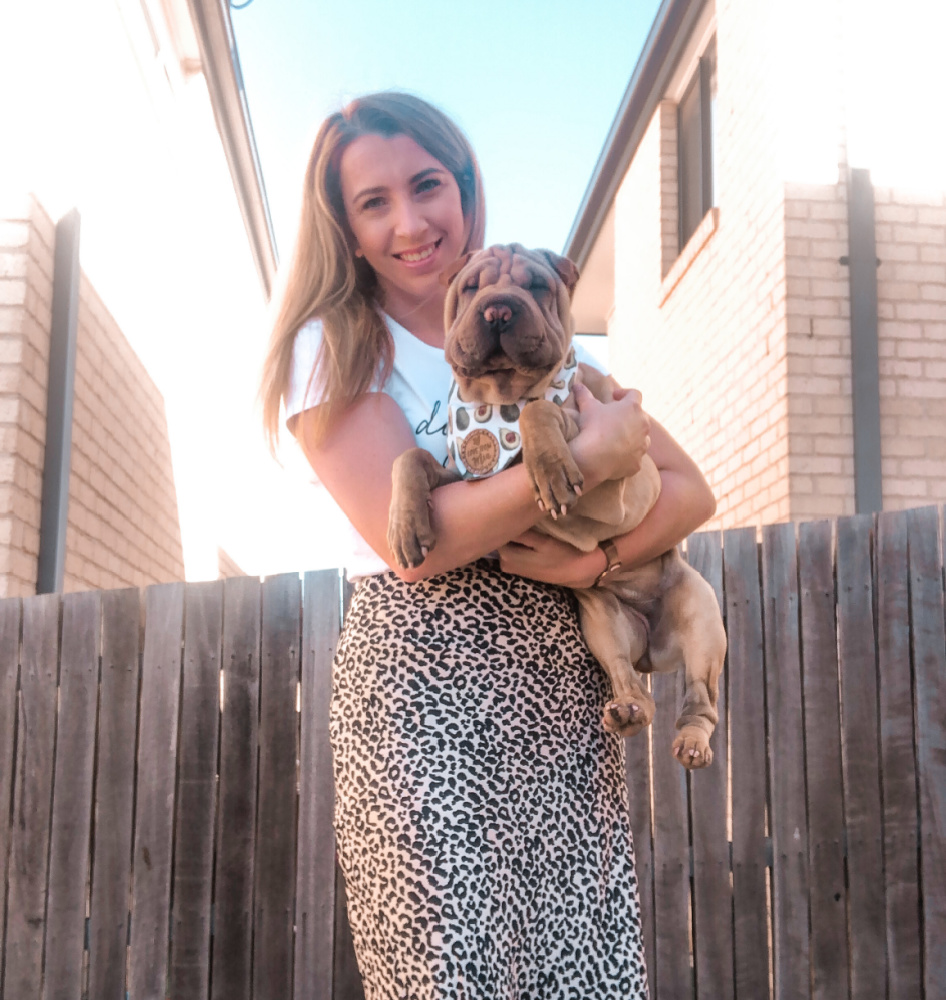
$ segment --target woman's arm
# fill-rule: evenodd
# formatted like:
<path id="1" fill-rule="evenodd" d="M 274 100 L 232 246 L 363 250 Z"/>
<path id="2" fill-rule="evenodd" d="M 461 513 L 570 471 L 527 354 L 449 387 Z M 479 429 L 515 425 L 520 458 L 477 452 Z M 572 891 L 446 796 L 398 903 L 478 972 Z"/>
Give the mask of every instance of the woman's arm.
<path id="1" fill-rule="evenodd" d="M 679 543 L 714 515 L 716 502 L 711 490 L 694 462 L 663 427 L 651 420 L 651 445 L 648 453 L 654 460 L 661 475 L 661 492 L 653 508 L 633 531 L 614 540 L 623 566 L 631 568 L 644 564 Z M 607 565 L 607 560 L 600 548 L 585 554 L 567 544 L 531 530 L 499 549 L 502 569 L 545 582 L 574 587 L 590 587 Z"/>
<path id="2" fill-rule="evenodd" d="M 543 516 L 536 503 L 526 471 L 520 464 L 487 479 L 452 483 L 433 491 L 431 517 L 438 541 L 420 568 L 404 571 L 395 566 L 386 539 L 391 490 L 391 468 L 396 457 L 416 444 L 408 424 L 396 402 L 385 394 L 372 393 L 357 401 L 337 422 L 319 446 L 306 445 L 305 425 L 315 411 L 303 411 L 290 426 L 316 474 L 365 540 L 402 579 L 410 581 L 426 578 L 475 560 L 523 534 Z M 639 395 L 633 394 L 620 403 L 603 406 L 585 393 L 582 432 L 571 447 L 588 489 L 608 478 L 637 471 L 648 443 L 649 421 L 640 408 Z"/>

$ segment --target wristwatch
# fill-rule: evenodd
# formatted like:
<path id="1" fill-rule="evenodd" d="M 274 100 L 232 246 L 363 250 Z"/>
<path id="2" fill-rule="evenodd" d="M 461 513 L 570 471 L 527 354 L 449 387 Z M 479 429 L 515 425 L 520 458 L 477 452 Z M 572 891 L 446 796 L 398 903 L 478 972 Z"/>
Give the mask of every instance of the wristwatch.
<path id="1" fill-rule="evenodd" d="M 619 570 L 622 564 L 616 545 L 610 538 L 599 542 L 599 547 L 605 554 L 607 561 L 607 566 L 595 580 L 593 586 L 597 587 L 604 580 Z"/>

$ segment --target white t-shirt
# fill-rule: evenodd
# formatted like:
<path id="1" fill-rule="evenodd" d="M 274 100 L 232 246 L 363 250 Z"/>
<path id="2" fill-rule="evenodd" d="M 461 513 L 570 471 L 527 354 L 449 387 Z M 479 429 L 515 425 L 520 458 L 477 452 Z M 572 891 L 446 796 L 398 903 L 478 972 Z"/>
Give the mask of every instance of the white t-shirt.
<path id="1" fill-rule="evenodd" d="M 394 340 L 394 361 L 392 373 L 385 383 L 372 385 L 372 391 L 382 391 L 393 399 L 405 414 L 418 446 L 427 450 L 443 465 L 447 459 L 447 397 L 452 380 L 452 372 L 444 357 L 443 349 L 426 344 L 386 314 L 381 314 Z M 296 336 L 285 406 L 287 421 L 304 410 L 322 402 L 319 387 L 309 383 L 322 335 L 322 322 L 316 318 L 305 324 Z M 344 519 L 349 535 L 345 567 L 350 580 L 387 571 L 388 567 L 350 523 Z M 576 344 L 577 361 L 600 367 L 582 347 Z M 324 489 L 313 472 L 311 482 L 320 489 Z"/>

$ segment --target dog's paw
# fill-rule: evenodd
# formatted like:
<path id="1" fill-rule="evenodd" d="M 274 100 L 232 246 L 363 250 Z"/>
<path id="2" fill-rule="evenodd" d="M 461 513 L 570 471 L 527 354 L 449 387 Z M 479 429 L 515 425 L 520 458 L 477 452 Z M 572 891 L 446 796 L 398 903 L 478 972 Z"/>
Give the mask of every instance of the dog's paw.
<path id="1" fill-rule="evenodd" d="M 527 467 L 533 487 L 533 493 L 540 508 L 550 514 L 554 519 L 567 513 L 568 509 L 576 503 L 581 494 L 584 479 L 570 453 L 566 453 L 567 457 L 563 459 L 556 456 L 540 456 L 535 460 L 527 463 Z"/>
<path id="2" fill-rule="evenodd" d="M 694 770 L 709 766 L 713 759 L 713 753 L 706 733 L 701 729 L 694 727 L 683 728 L 673 742 L 671 752 L 675 759 L 688 770 Z"/>
<path id="3" fill-rule="evenodd" d="M 652 722 L 653 714 L 653 706 L 649 706 L 644 699 L 633 699 L 626 702 L 616 700 L 612 701 L 605 706 L 602 723 L 605 730 L 624 737 L 635 735 Z"/>
<path id="4" fill-rule="evenodd" d="M 436 543 L 436 538 L 427 518 L 400 517 L 393 513 L 389 520 L 387 540 L 389 548 L 396 563 L 401 569 L 412 569 L 420 566 Z"/>

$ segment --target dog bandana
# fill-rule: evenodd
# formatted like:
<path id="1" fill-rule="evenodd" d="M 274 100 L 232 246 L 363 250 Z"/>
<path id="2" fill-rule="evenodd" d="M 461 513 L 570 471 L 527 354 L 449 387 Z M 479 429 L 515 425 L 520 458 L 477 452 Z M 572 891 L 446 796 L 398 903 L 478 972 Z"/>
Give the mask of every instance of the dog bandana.
<path id="1" fill-rule="evenodd" d="M 519 419 L 522 408 L 536 397 L 522 399 L 518 403 L 501 405 L 469 403 L 460 400 L 456 381 L 451 384 L 447 402 L 447 441 L 449 453 L 462 477 L 466 479 L 485 478 L 509 466 L 521 453 L 521 436 L 519 432 Z M 546 391 L 544 398 L 561 406 L 571 391 L 577 368 L 575 349 L 571 348 L 562 367 Z"/>

